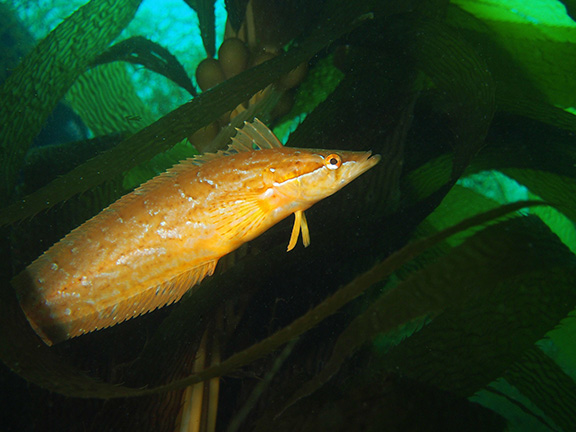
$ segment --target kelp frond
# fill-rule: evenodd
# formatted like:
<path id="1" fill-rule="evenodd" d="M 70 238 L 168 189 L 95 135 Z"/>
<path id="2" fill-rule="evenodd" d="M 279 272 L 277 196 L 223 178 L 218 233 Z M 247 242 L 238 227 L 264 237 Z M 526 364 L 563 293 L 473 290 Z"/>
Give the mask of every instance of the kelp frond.
<path id="1" fill-rule="evenodd" d="M 56 105 L 78 76 L 82 74 L 97 55 L 101 53 L 118 35 L 133 17 L 142 0 L 93 0 L 76 11 L 55 29 L 29 53 L 0 88 L 0 120 L 3 126 L 0 130 L 0 197 L 5 203 L 9 201 L 16 183 L 17 175 L 29 146 Z"/>

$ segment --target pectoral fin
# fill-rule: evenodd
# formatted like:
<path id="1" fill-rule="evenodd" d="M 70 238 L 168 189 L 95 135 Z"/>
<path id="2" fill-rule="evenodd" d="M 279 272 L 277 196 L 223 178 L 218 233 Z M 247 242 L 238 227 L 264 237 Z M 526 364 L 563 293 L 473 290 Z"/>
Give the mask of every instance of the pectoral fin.
<path id="1" fill-rule="evenodd" d="M 305 215 L 303 211 L 297 211 L 293 214 L 295 215 L 295 219 L 287 251 L 289 251 L 293 249 L 297 243 L 300 231 L 301 229 L 302 233 L 303 243 L 305 247 L 309 246 L 310 242 L 310 237 L 307 222 Z"/>

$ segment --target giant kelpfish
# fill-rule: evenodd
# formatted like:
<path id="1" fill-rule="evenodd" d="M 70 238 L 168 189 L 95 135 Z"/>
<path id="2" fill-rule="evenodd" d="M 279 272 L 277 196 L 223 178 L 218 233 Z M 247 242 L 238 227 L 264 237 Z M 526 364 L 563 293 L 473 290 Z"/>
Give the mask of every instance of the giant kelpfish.
<path id="1" fill-rule="evenodd" d="M 179 300 L 190 287 L 212 274 L 219 259 L 262 233 L 291 214 L 296 214 L 288 251 L 296 245 L 300 232 L 305 246 L 311 243 L 304 211 L 317 202 L 333 194 L 378 163 L 380 156 L 362 152 L 289 148 L 282 145 L 274 134 L 257 118 L 239 129 L 227 150 L 198 156 L 185 160 L 126 195 L 64 237 L 13 279 L 20 304 L 34 330 L 48 345 L 116 324 Z"/>

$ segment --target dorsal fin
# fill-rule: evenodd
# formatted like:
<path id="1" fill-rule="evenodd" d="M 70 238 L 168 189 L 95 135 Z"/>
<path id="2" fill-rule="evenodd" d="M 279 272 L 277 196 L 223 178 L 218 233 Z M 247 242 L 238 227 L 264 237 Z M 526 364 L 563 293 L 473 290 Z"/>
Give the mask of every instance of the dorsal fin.
<path id="1" fill-rule="evenodd" d="M 269 146 L 268 148 L 283 147 L 283 145 L 278 139 L 274 133 L 263 123 L 258 119 L 254 117 L 254 121 L 249 125 L 262 137 L 263 141 L 267 142 Z"/>
<path id="2" fill-rule="evenodd" d="M 194 165 L 199 166 L 214 159 L 225 156 L 242 152 L 283 147 L 282 143 L 278 139 L 274 134 L 266 125 L 256 118 L 251 123 L 245 121 L 242 128 L 236 128 L 237 134 L 232 138 L 232 142 L 226 150 L 221 150 L 214 153 L 206 153 L 189 158 L 180 162 L 169 169 L 164 173 L 152 179 L 137 189 L 137 193 L 142 193 L 151 188 L 154 184 L 163 182 L 166 177 L 172 177 L 180 172 L 188 169 L 190 165 Z"/>
<path id="3" fill-rule="evenodd" d="M 239 152 L 244 151 L 249 151 L 282 147 L 282 144 L 269 128 L 256 118 L 255 117 L 252 123 L 245 122 L 244 125 L 241 129 L 237 129 L 237 134 L 232 139 L 232 143 L 227 150 L 233 149 Z"/>

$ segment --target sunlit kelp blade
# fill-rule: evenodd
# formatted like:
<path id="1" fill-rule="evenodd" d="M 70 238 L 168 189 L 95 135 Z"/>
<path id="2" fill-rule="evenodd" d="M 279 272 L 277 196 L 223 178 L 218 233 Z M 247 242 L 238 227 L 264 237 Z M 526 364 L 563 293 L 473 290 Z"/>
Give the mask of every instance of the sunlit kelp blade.
<path id="1" fill-rule="evenodd" d="M 141 36 L 137 36 L 124 40 L 114 45 L 95 59 L 92 66 L 96 66 L 112 62 L 121 61 L 143 66 L 148 69 L 164 76 L 187 91 L 193 96 L 196 96 L 196 91 L 186 71 L 177 58 L 161 45 L 145 38 Z"/>
<path id="2" fill-rule="evenodd" d="M 547 85 L 549 81 L 547 77 L 540 83 L 534 80 L 526 70 L 521 58 L 514 57 L 507 49 L 501 37 L 497 35 L 495 31 L 473 15 L 452 4 L 447 8 L 448 16 L 447 23 L 454 27 L 470 41 L 482 55 L 488 65 L 498 89 L 496 96 L 497 104 L 500 110 L 518 114 L 554 125 L 558 127 L 570 130 L 576 130 L 576 117 L 556 106 L 547 93 Z M 553 68 L 563 64 L 563 59 L 558 62 L 549 63 L 540 61 L 538 56 L 534 56 L 534 49 L 531 44 L 522 55 L 534 57 L 533 64 L 544 69 Z M 573 46 L 569 49 L 574 49 L 573 44 L 560 41 L 550 42 L 554 46 Z M 537 25 L 523 24 L 528 32 L 537 32 Z M 571 69 L 564 69 L 561 73 L 570 74 Z"/>
<path id="3" fill-rule="evenodd" d="M 458 221 L 477 213 L 490 210 L 498 206 L 498 202 L 485 197 L 477 192 L 466 188 L 459 185 L 455 185 L 446 196 L 438 208 L 427 217 L 426 223 L 431 225 L 428 230 L 420 229 L 416 232 L 420 235 L 428 235 L 435 231 L 444 229 L 452 225 Z M 471 235 L 475 231 L 479 231 L 479 226 L 469 231 L 471 232 L 466 231 L 452 237 L 447 241 L 450 245 L 454 246 L 461 243 L 466 237 Z M 467 205 L 463 205 L 464 201 Z"/>
<path id="4" fill-rule="evenodd" d="M 150 110 L 138 96 L 131 80 L 125 63 L 120 62 L 101 65 L 90 69 L 81 75 L 71 87 L 66 95 L 66 99 L 70 104 L 75 112 L 79 114 L 83 121 L 96 136 L 122 132 L 132 134 L 152 123 L 154 119 Z"/>
<path id="5" fill-rule="evenodd" d="M 361 17 L 345 27 L 340 20 L 335 28 L 330 22 L 313 34 L 299 46 L 256 67 L 244 72 L 201 94 L 190 102 L 183 105 L 144 129 L 133 135 L 119 145 L 76 168 L 35 193 L 0 211 L 0 225 L 8 224 L 33 215 L 56 204 L 106 181 L 168 149 L 200 128 L 210 123 L 283 75 L 291 70 L 328 44 L 335 38 L 349 31 L 356 26 L 361 24 L 365 17 Z"/>
<path id="6" fill-rule="evenodd" d="M 576 102 L 576 82 L 573 71 L 576 66 L 576 24 L 563 13 L 562 6 L 554 1 L 541 1 L 539 10 L 535 10 L 535 5 L 528 2 L 504 1 L 481 2 L 466 0 L 456 0 L 455 4 L 480 19 L 495 42 L 509 53 L 511 59 L 519 64 L 527 77 L 553 106 L 572 107 Z M 553 16 L 538 18 L 539 11 L 541 16 L 548 12 Z"/>
<path id="7" fill-rule="evenodd" d="M 7 203 L 16 182 L 16 176 L 30 144 L 57 103 L 79 75 L 84 72 L 89 63 L 113 41 L 133 17 L 142 0 L 92 0 L 69 17 L 38 44 L 14 71 L 0 89 L 0 116 L 3 126 L 0 130 L 0 197 Z"/>

